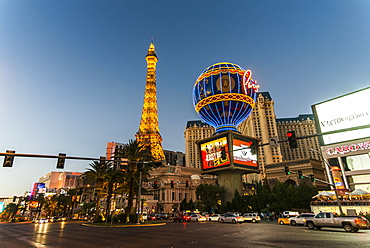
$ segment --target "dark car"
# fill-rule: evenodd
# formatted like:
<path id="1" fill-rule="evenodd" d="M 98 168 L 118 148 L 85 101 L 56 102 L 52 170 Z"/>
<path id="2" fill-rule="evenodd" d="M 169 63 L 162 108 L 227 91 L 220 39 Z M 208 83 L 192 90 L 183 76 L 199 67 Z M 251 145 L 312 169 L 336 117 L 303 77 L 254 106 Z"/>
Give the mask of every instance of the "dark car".
<path id="1" fill-rule="evenodd" d="M 157 220 L 157 216 L 155 215 L 148 215 L 147 218 L 147 220 Z"/>
<path id="2" fill-rule="evenodd" d="M 157 218 L 160 220 L 168 220 L 170 217 L 170 215 L 165 213 L 159 213 L 158 215 L 157 213 Z"/>

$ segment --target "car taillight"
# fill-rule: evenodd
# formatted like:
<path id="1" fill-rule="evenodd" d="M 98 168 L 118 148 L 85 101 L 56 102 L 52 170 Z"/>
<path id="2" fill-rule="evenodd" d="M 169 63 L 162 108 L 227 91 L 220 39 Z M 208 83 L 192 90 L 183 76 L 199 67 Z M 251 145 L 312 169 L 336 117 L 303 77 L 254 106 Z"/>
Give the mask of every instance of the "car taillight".
<path id="1" fill-rule="evenodd" d="M 357 218 L 354 220 L 356 224 L 361 224 L 361 221 L 362 219 Z"/>

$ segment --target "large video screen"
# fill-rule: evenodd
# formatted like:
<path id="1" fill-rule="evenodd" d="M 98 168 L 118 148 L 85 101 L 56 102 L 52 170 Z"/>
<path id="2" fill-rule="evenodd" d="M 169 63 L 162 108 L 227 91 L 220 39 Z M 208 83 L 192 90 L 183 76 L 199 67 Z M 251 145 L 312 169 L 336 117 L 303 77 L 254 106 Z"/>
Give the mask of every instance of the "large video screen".
<path id="1" fill-rule="evenodd" d="M 258 159 L 256 147 L 256 141 L 254 140 L 249 139 L 233 138 L 233 153 L 234 165 L 252 169 L 258 170 Z"/>
<path id="2" fill-rule="evenodd" d="M 323 135 L 321 141 L 321 145 L 326 145 L 331 144 L 368 137 L 370 137 L 370 127 L 362 127 L 370 124 L 370 106 L 368 103 L 368 99 L 370 95 L 370 87 L 364 89 L 339 97 L 317 104 L 313 105 L 312 109 L 315 116 L 316 125 L 319 133 L 332 132 L 350 128 L 354 130 L 336 132 L 331 134 Z"/>
<path id="3" fill-rule="evenodd" d="M 216 168 L 228 166 L 230 165 L 230 158 L 227 139 L 227 136 L 223 136 L 225 137 L 220 137 L 216 139 L 203 143 L 200 144 L 202 169 L 205 170 L 210 170 Z"/>

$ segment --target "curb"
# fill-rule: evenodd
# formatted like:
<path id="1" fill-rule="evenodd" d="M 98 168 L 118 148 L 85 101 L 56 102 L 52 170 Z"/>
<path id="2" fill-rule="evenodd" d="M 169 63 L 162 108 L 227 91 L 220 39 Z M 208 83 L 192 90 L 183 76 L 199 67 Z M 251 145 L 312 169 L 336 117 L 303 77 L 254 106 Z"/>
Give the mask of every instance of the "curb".
<path id="1" fill-rule="evenodd" d="M 95 227 L 112 228 L 121 227 L 144 227 L 157 226 L 161 226 L 166 225 L 166 223 L 162 223 L 146 224 L 132 224 L 116 225 L 113 226 L 109 225 L 110 226 L 97 225 L 85 223 L 81 224 L 84 226 Z"/>

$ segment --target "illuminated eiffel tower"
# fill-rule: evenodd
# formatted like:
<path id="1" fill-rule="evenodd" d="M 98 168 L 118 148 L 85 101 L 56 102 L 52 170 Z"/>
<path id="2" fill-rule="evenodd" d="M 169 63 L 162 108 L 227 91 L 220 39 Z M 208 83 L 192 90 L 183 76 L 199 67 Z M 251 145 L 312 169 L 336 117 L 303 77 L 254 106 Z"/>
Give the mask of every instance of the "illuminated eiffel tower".
<path id="1" fill-rule="evenodd" d="M 144 101 L 141 118 L 139 130 L 136 135 L 136 139 L 148 149 L 150 149 L 152 155 L 155 161 L 163 161 L 165 158 L 163 150 L 161 143 L 162 142 L 162 138 L 159 131 L 158 120 L 157 104 L 156 89 L 156 64 L 158 60 L 153 42 L 152 42 L 148 50 L 148 54 L 145 57 L 147 64 L 146 87 L 145 88 Z"/>

